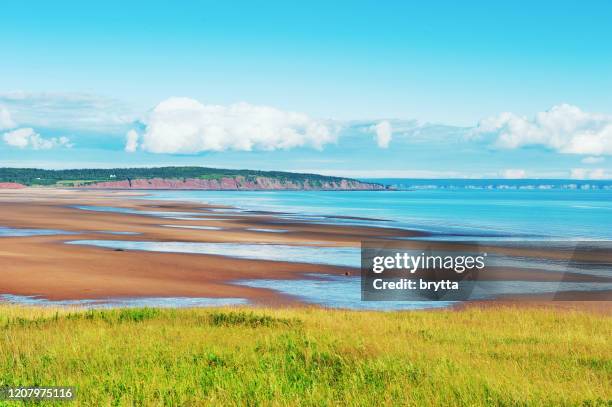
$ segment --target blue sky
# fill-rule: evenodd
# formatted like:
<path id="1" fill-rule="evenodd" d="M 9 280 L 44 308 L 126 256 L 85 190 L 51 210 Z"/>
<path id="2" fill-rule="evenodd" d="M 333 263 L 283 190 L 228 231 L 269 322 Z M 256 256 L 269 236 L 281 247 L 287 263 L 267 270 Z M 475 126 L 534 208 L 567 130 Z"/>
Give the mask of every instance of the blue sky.
<path id="1" fill-rule="evenodd" d="M 186 164 L 317 172 L 356 176 L 612 178 L 612 118 L 612 3 L 607 1 L 473 2 L 270 2 L 166 1 L 126 2 L 26 1 L 3 4 L 0 26 L 0 165 L 49 167 Z M 126 134 L 131 131 L 133 143 L 126 149 Z"/>

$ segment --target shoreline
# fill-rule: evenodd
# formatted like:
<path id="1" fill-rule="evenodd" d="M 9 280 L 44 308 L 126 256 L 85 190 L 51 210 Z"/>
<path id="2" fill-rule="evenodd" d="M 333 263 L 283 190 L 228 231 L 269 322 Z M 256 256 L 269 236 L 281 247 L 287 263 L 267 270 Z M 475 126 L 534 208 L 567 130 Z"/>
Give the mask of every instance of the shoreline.
<path id="1" fill-rule="evenodd" d="M 275 290 L 236 285 L 236 281 L 263 279 L 298 280 L 309 274 L 359 275 L 359 269 L 319 264 L 247 259 L 205 254 L 169 253 L 132 250 L 121 251 L 90 246 L 75 246 L 64 243 L 71 240 L 105 240 L 159 242 L 254 244 L 276 244 L 294 246 L 331 247 L 359 247 L 362 240 L 428 236 L 421 232 L 395 228 L 321 223 L 310 223 L 306 220 L 283 219 L 281 214 L 266 211 L 234 212 L 237 208 L 188 202 L 141 199 L 129 199 L 144 194 L 133 191 L 115 191 L 29 188 L 16 190 L 0 190 L 0 226 L 16 228 L 55 229 L 79 234 L 17 237 L 1 237 L 0 257 L 5 265 L 0 283 L 0 293 L 27 296 L 39 296 L 51 300 L 164 297 L 244 298 L 253 306 L 315 306 Z M 75 206 L 111 206 L 133 211 L 174 212 L 180 214 L 197 213 L 197 218 L 176 216 L 168 218 L 145 214 L 92 211 L 79 209 Z M 563 281 L 583 281 L 585 276 L 565 273 Z M 281 228 L 287 232 L 277 233 L 261 232 L 268 228 Z M 493 306 L 509 301 L 504 299 L 484 302 Z M 220 229 L 212 231 L 184 228 L 186 226 Z M 526 278 L 526 274 L 516 270 L 515 275 Z M 537 278 L 551 278 L 540 273 Z M 588 294 L 575 300 L 592 297 Z M 527 301 L 542 301 L 536 297 Z"/>
<path id="2" fill-rule="evenodd" d="M 418 234 L 402 230 L 308 223 L 284 220 L 278 224 L 275 216 L 257 214 L 249 215 L 224 213 L 223 218 L 202 220 L 178 220 L 138 214 L 89 211 L 73 208 L 78 205 L 114 206 L 128 209 L 190 213 L 197 210 L 228 209 L 222 206 L 179 202 L 132 200 L 122 194 L 102 191 L 92 192 L 66 190 L 26 189 L 17 193 L 0 191 L 0 225 L 16 228 L 37 228 L 63 230 L 80 234 L 21 237 L 2 237 L 0 257 L 7 261 L 0 287 L 0 292 L 26 296 L 37 295 L 51 300 L 94 299 L 113 297 L 228 297 L 245 298 L 257 305 L 272 305 L 299 302 L 274 291 L 234 285 L 233 281 L 263 278 L 298 279 L 304 274 L 313 273 L 345 275 L 347 268 L 314 264 L 242 259 L 202 254 L 160 253 L 130 250 L 121 252 L 88 246 L 72 246 L 64 243 L 69 240 L 101 239 L 128 240 L 161 241 L 221 243 L 266 243 L 270 244 L 307 245 L 314 241 L 329 247 L 359 247 L 360 238 L 397 235 L 414 236 Z M 199 230 L 165 227 L 161 224 L 221 227 L 223 230 L 205 233 Z M 249 231 L 248 229 L 268 226 L 290 228 L 289 233 L 266 233 Z M 101 231 L 138 233 L 138 235 L 104 235 Z"/>

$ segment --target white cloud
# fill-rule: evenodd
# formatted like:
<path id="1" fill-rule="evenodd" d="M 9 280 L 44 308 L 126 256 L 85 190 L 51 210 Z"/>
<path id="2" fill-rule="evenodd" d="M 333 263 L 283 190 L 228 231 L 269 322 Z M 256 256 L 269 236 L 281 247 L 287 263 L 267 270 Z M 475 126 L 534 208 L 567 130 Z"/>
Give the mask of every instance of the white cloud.
<path id="1" fill-rule="evenodd" d="M 602 168 L 593 169 L 577 168 L 573 168 L 570 173 L 570 177 L 573 179 L 609 179 L 612 175 L 608 173 Z"/>
<path id="2" fill-rule="evenodd" d="M 495 146 L 502 148 L 513 149 L 533 145 L 541 145 L 559 152 L 571 154 L 612 155 L 612 116 L 602 114 L 585 112 L 575 106 L 564 104 L 553 107 L 547 111 L 538 113 L 533 120 L 508 112 L 482 120 L 471 134 L 476 136 L 491 135 L 495 137 Z"/>
<path id="3" fill-rule="evenodd" d="M 42 137 L 31 128 L 20 128 L 3 134 L 3 139 L 7 145 L 23 149 L 26 148 L 31 148 L 35 150 L 40 150 L 49 149 L 57 147 L 72 147 L 72 145 L 67 137 L 60 137 L 47 139 Z"/>
<path id="4" fill-rule="evenodd" d="M 387 149 L 392 138 L 392 127 L 389 121 L 385 120 L 375 125 L 371 126 L 370 131 L 374 132 L 376 136 L 375 140 L 376 139 L 378 147 Z"/>
<path id="5" fill-rule="evenodd" d="M 503 178 L 508 179 L 522 179 L 526 177 L 526 171 L 523 169 L 507 169 L 503 171 L 502 170 L 501 174 Z"/>
<path id="6" fill-rule="evenodd" d="M 598 157 L 590 156 L 582 159 L 581 162 L 587 164 L 596 164 L 601 163 L 605 161 L 605 158 L 603 157 Z"/>
<path id="7" fill-rule="evenodd" d="M 136 151 L 138 147 L 138 143 L 139 135 L 135 130 L 129 130 L 126 135 L 126 142 L 125 151 L 128 152 L 134 152 Z"/>
<path id="8" fill-rule="evenodd" d="M 338 129 L 321 121 L 313 120 L 303 113 L 287 112 L 271 107 L 240 103 L 227 106 L 205 105 L 193 99 L 173 97 L 159 103 L 144 121 L 145 129 L 140 137 L 141 141 L 139 147 L 146 151 L 154 153 L 195 153 L 205 151 L 243 150 L 241 151 L 286 149 L 305 146 L 321 149 L 325 144 L 336 141 Z M 136 137 L 132 134 L 128 140 L 127 151 L 133 151 L 138 147 L 135 141 Z"/>
<path id="9" fill-rule="evenodd" d="M 24 126 L 91 131 L 124 131 L 137 117 L 132 111 L 122 103 L 116 100 L 95 95 L 78 93 L 33 93 L 21 92 L 0 93 L 0 103 L 10 110 L 13 119 Z M 1 124 L 2 111 L 0 108 L 0 128 Z"/>
<path id="10" fill-rule="evenodd" d="M 4 106 L 0 106 L 0 130 L 10 129 L 16 127 L 17 125 L 12 119 L 12 118 L 9 111 Z"/>

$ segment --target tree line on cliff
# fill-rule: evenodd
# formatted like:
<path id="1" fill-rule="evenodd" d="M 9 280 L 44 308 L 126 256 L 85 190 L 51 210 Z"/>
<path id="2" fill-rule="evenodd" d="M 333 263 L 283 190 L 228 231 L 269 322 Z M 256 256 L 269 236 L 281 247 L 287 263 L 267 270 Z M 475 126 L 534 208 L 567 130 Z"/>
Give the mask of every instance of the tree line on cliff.
<path id="1" fill-rule="evenodd" d="M 190 166 L 185 167 L 122 168 L 102 169 L 75 169 L 53 170 L 30 168 L 0 168 L 0 182 L 11 182 L 30 186 L 73 185 L 77 183 L 84 185 L 91 183 L 110 181 L 121 181 L 139 179 L 151 179 L 155 178 L 168 179 L 216 179 L 242 177 L 246 179 L 254 179 L 258 177 L 265 177 L 279 180 L 285 182 L 303 183 L 307 181 L 311 183 L 340 182 L 344 180 L 357 181 L 344 178 L 302 173 L 295 173 L 276 171 L 237 170 Z"/>

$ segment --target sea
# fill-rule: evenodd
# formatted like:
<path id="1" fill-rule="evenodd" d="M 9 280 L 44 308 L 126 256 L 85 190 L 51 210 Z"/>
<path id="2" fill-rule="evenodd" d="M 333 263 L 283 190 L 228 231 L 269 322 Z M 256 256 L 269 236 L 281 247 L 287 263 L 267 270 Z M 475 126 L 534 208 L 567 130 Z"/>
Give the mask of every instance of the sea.
<path id="1" fill-rule="evenodd" d="M 380 227 L 395 227 L 429 232 L 441 239 L 483 240 L 487 239 L 546 240 L 612 240 L 612 181 L 536 180 L 456 180 L 366 179 L 387 185 L 390 189 L 381 191 L 148 191 L 147 199 L 185 201 L 230 206 L 245 210 L 278 212 L 316 221 L 364 224 Z"/>
<path id="2" fill-rule="evenodd" d="M 612 238 L 612 181 L 537 180 L 445 180 L 367 179 L 387 185 L 388 189 L 383 191 L 151 191 L 145 199 L 186 201 L 234 207 L 238 211 L 267 211 L 279 213 L 282 217 L 312 222 L 352 224 L 426 231 L 433 240 L 498 241 L 551 241 L 545 244 L 575 244 L 588 240 L 587 245 L 608 245 Z M 266 288 L 299 298 L 304 302 L 335 308 L 382 310 L 398 310 L 445 307 L 453 305 L 453 301 L 361 301 L 359 276 L 346 277 L 319 275 L 295 279 L 244 280 L 235 283 L 257 288 Z M 316 257 L 318 262 L 359 267 L 360 258 L 358 248 L 318 248 L 315 254 L 311 248 L 294 249 L 293 255 L 278 247 L 260 247 L 255 250 L 249 247 L 216 247 L 214 252 L 210 247 L 165 248 L 155 250 L 181 250 L 185 252 L 218 253 L 237 253 L 248 258 L 257 258 L 273 253 L 286 259 L 295 258 L 303 262 Z M 492 299 L 502 295 L 535 294 L 553 297 L 562 292 L 612 290 L 612 283 L 531 282 L 521 281 L 479 281 L 472 293 L 472 299 Z M 612 277 L 612 265 L 603 264 L 598 267 L 575 268 L 565 261 L 533 260 L 521 259 L 501 259 L 508 266 L 545 269 L 554 272 L 573 272 Z M 150 242 L 142 242 L 143 250 L 150 250 Z"/>

